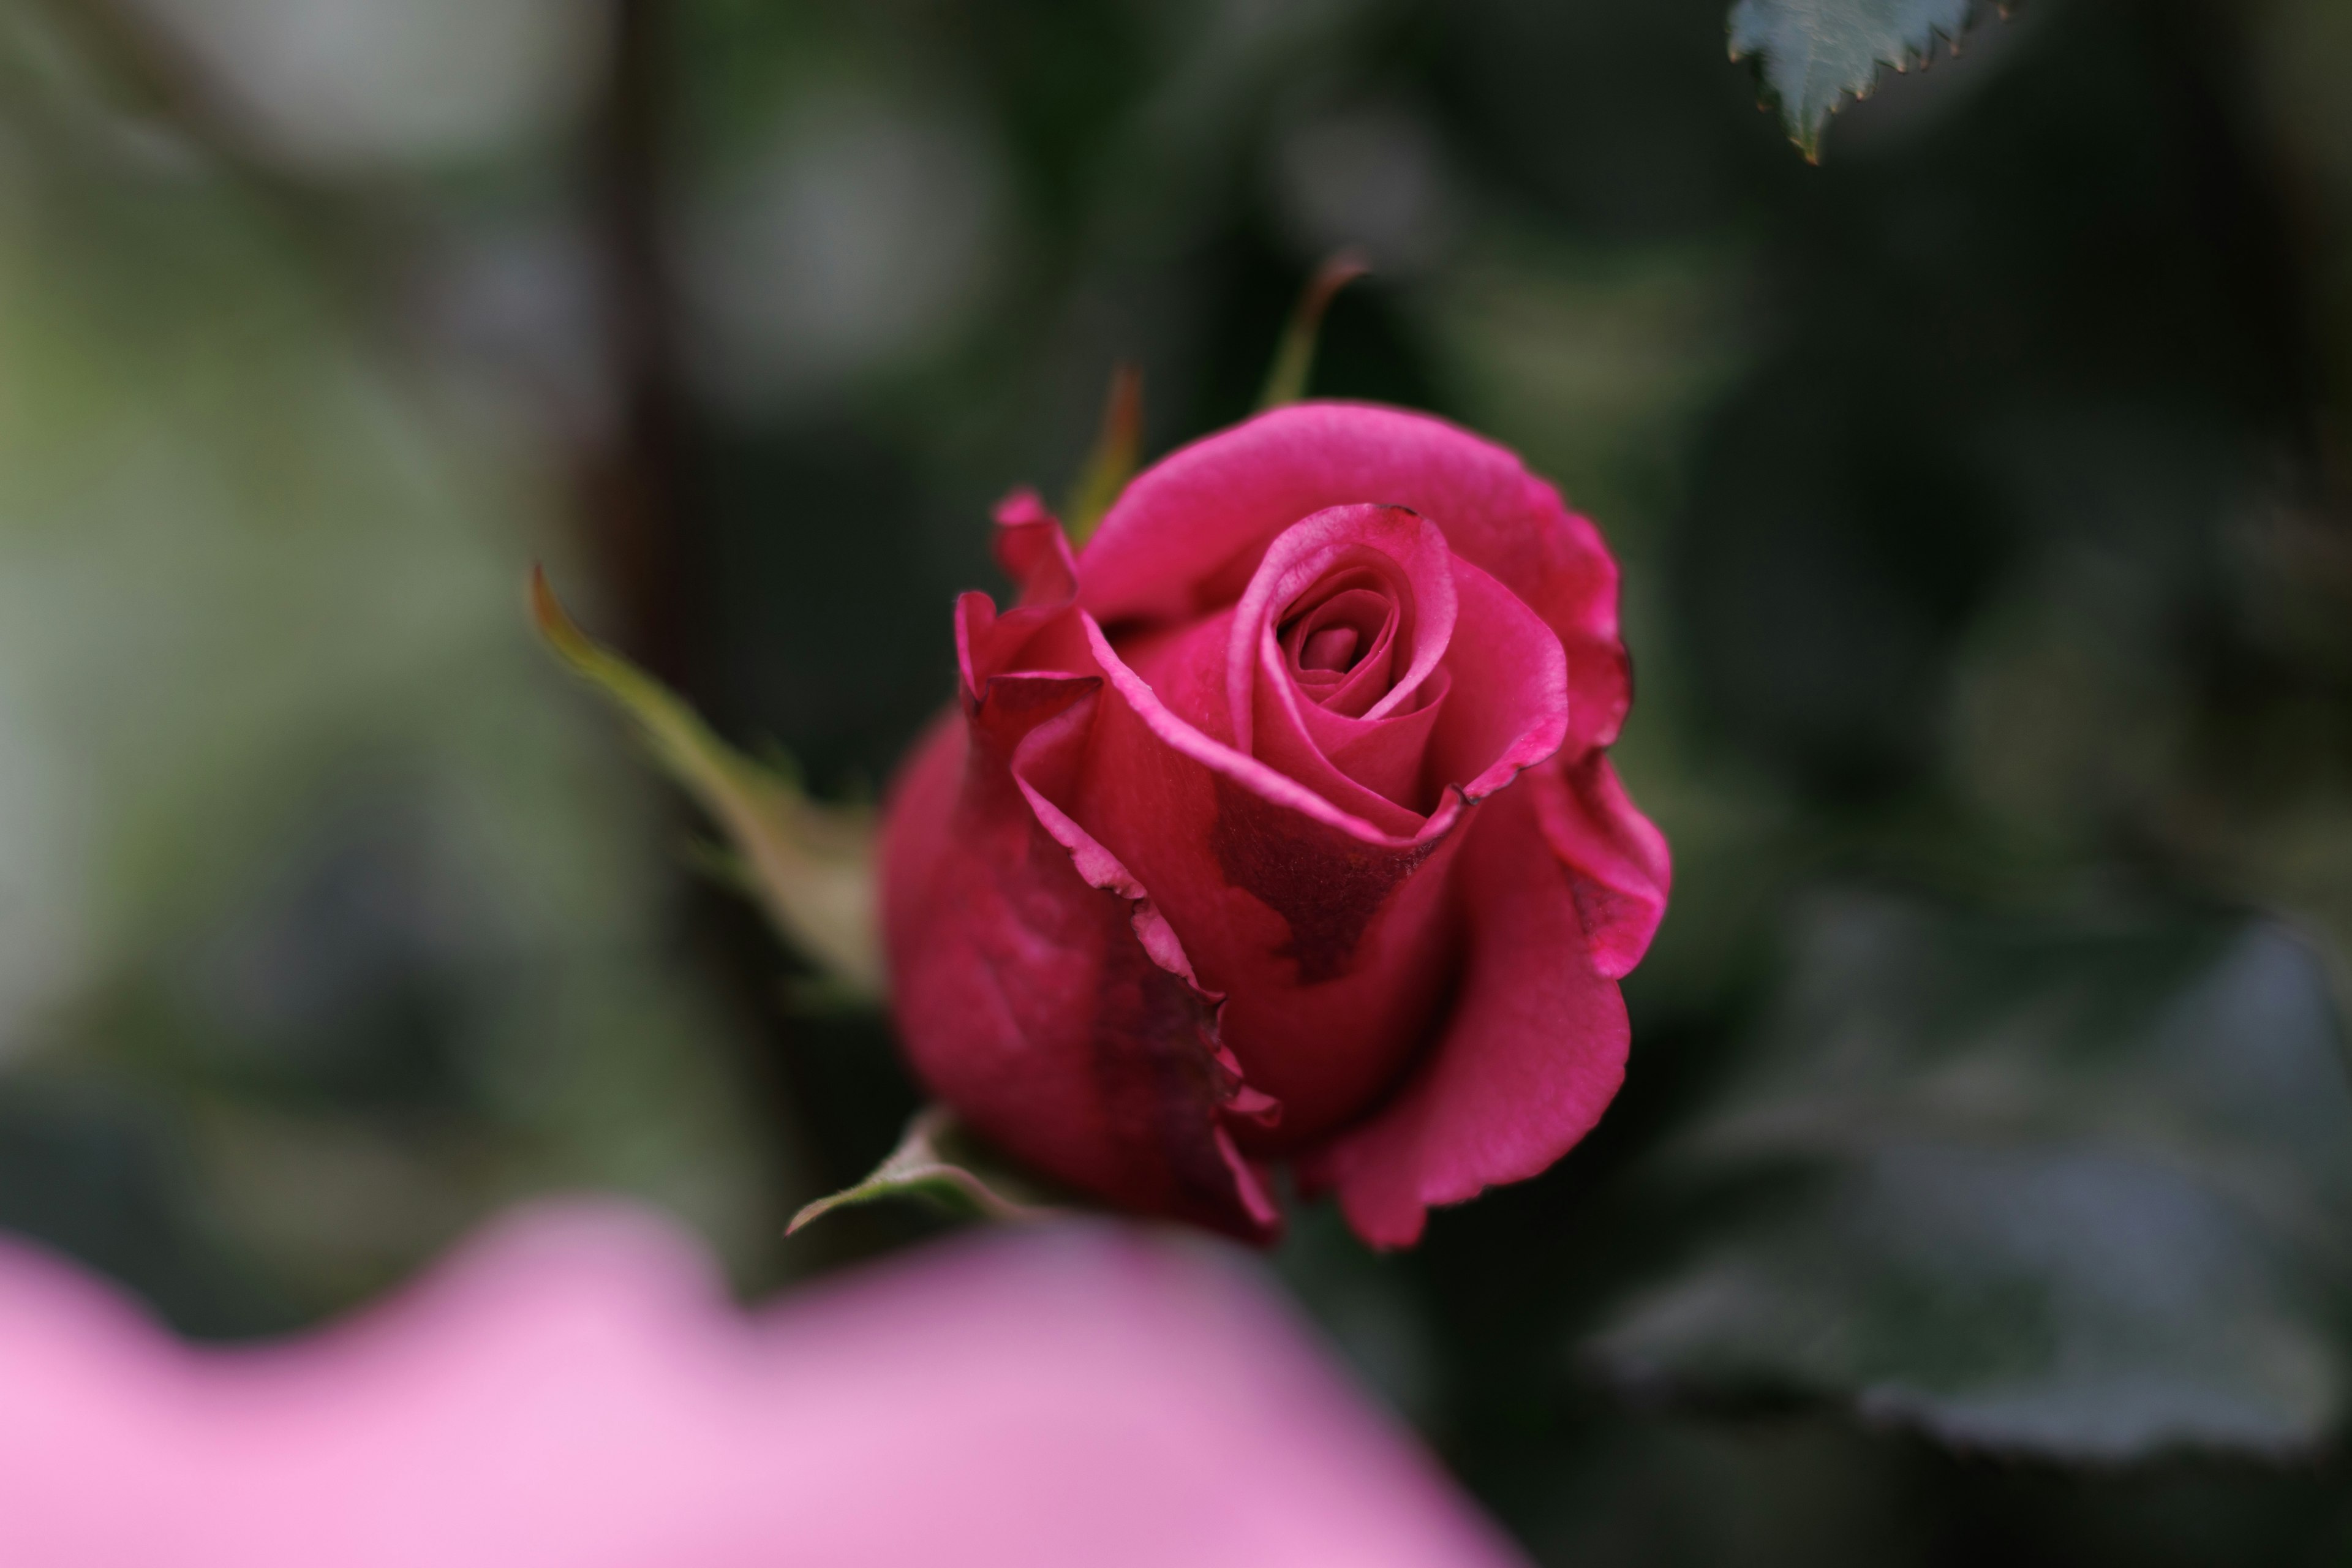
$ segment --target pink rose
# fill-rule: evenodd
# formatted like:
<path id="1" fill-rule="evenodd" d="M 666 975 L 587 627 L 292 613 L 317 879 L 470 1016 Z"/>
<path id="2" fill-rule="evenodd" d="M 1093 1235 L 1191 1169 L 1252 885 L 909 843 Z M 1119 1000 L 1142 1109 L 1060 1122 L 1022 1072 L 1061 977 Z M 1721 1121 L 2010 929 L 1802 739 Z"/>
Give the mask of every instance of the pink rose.
<path id="1" fill-rule="evenodd" d="M 730 1568 L 1094 1567 L 1098 1564 L 1506 1568 L 1520 1560 L 1410 1442 L 1330 1371 L 1287 1313 L 1227 1261 L 1201 1249 L 1083 1228 L 964 1240 L 805 1291 L 754 1319 L 735 1310 L 700 1257 L 667 1227 L 629 1210 L 572 1207 L 509 1221 L 415 1289 L 352 1322 L 279 1345 L 194 1351 L 168 1337 L 112 1291 L 63 1264 L 0 1240 L 0 1561 L 14 1568 Z"/>
<path id="2" fill-rule="evenodd" d="M 1415 1242 L 1427 1208 L 1541 1173 L 1591 1129 L 1621 1083 L 1629 1030 L 1617 981 L 1639 961 L 1664 911 L 1667 846 L 1622 794 L 1605 754 L 1631 700 L 1613 562 L 1594 528 L 1507 450 L 1433 418 L 1383 407 L 1323 403 L 1283 407 L 1181 449 L 1134 479 L 1075 561 L 1058 524 L 1025 492 L 1000 508 L 997 554 L 1021 592 L 1013 610 L 970 593 L 956 609 L 962 700 L 920 742 L 895 784 L 883 831 L 884 927 L 895 1009 L 913 1065 L 933 1091 L 1012 1153 L 1115 1203 L 1264 1239 L 1277 1224 L 1265 1167 L 1289 1159 L 1307 1191 L 1334 1188 L 1352 1226 L 1377 1246 Z"/>

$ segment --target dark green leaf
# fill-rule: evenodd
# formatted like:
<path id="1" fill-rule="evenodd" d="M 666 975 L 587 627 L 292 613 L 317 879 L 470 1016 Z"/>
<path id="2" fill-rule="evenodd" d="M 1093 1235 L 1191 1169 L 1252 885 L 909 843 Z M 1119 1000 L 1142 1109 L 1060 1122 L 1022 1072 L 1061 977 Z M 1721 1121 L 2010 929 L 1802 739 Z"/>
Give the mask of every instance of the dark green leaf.
<path id="1" fill-rule="evenodd" d="M 1730 15 L 1730 47 L 1734 60 L 1751 54 L 1760 57 L 1765 79 L 1780 101 L 1791 135 L 1809 159 L 1818 160 L 1821 133 L 1845 95 L 1868 96 L 1883 67 L 1903 71 L 1931 58 L 1937 36 L 1957 41 L 1969 20 L 1971 0 L 1738 0 Z"/>
<path id="2" fill-rule="evenodd" d="M 1822 908 L 1805 928 L 1796 977 L 1756 1045 L 1753 1072 L 1704 1125 L 1665 1155 L 1669 1169 L 1717 1200 L 1677 1274 L 1633 1301 L 1587 1347 L 1599 1366 L 1624 1381 L 1692 1392 L 1825 1396 L 1965 1444 L 2119 1459 L 2176 1444 L 2284 1450 L 2319 1440 L 2344 1409 L 2347 1241 L 2352 1236 L 2352 1110 L 2338 1018 L 2318 963 L 2296 940 L 2264 923 L 2182 915 L 2029 926 L 1949 915 L 1886 899 L 1851 900 Z"/>
<path id="3" fill-rule="evenodd" d="M 912 1118 L 899 1145 L 866 1179 L 856 1185 L 803 1206 L 789 1223 L 788 1236 L 836 1208 L 896 1197 L 919 1197 L 1001 1221 L 1035 1221 L 1053 1217 L 1063 1211 L 1049 1199 L 1035 1180 L 1008 1168 L 1003 1157 L 979 1144 L 946 1107 L 931 1104 Z"/>

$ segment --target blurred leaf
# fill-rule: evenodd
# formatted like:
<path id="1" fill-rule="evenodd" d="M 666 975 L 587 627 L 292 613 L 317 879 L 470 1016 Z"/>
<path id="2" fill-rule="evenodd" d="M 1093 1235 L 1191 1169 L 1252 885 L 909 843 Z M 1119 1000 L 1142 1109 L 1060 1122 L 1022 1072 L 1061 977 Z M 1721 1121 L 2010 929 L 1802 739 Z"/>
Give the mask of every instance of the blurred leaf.
<path id="1" fill-rule="evenodd" d="M 1306 397 L 1322 322 L 1330 302 L 1341 288 L 1370 272 L 1369 265 L 1353 251 L 1342 250 L 1325 260 L 1305 288 L 1285 330 L 1257 406 L 1262 410 L 1295 402 Z"/>
<path id="2" fill-rule="evenodd" d="M 1140 448 L 1142 407 L 1140 369 L 1124 362 L 1114 368 L 1098 437 L 1064 508 L 1065 526 L 1074 549 L 1084 545 L 1137 468 Z"/>
<path id="3" fill-rule="evenodd" d="M 2338 1017 L 2314 955 L 2273 925 L 2182 913 L 2104 921 L 2009 923 L 1943 913 L 1889 899 L 1849 899 L 1818 910 L 1803 932 L 1796 976 L 1758 1043 L 1752 1072 L 1714 1117 L 1664 1156 L 1671 1173 L 1716 1197 L 1676 1275 L 1632 1302 L 1586 1347 L 1596 1364 L 1620 1381 L 1698 1393 L 1847 1399 L 1867 1418 L 1914 1425 L 1953 1442 L 2116 1460 L 2178 1444 L 2281 1451 L 2315 1443 L 2342 1413 L 2347 1379 L 2347 1220 L 2352 1220 L 2352 1109 Z"/>
<path id="4" fill-rule="evenodd" d="M 721 826 L 747 860 L 756 892 L 783 937 L 843 986 L 876 999 L 883 993 L 882 963 L 877 936 L 874 880 L 874 832 L 870 811 L 814 804 L 791 779 L 756 764 L 716 736 L 686 704 L 642 670 L 589 638 L 568 616 L 540 570 L 530 579 L 530 608 L 541 633 L 567 665 L 606 694 L 638 723 L 657 762 Z"/>
<path id="5" fill-rule="evenodd" d="M 1822 132 L 1844 94 L 1867 97 L 1883 66 L 1903 71 L 1930 59 L 1937 36 L 1957 42 L 1967 24 L 1972 0 L 1738 0 L 1730 15 L 1730 49 L 1735 60 L 1752 54 L 1761 57 L 1764 79 L 1779 100 L 1790 134 L 1811 161 L 1818 161 Z"/>
<path id="6" fill-rule="evenodd" d="M 788 1236 L 836 1208 L 897 1197 L 920 1197 L 996 1220 L 1020 1222 L 1049 1219 L 1063 1211 L 1042 1199 L 1034 1181 L 1006 1168 L 1003 1158 L 979 1145 L 949 1108 L 933 1104 L 916 1113 L 898 1145 L 862 1183 L 803 1206 L 789 1223 Z"/>

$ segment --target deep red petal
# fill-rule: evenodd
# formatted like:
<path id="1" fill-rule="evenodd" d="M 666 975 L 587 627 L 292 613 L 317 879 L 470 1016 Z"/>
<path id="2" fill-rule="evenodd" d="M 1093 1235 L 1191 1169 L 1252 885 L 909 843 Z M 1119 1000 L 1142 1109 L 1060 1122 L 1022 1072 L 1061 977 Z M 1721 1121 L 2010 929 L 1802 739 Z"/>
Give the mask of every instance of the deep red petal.
<path id="1" fill-rule="evenodd" d="M 1538 817 L 1540 795 L 1561 784 L 1556 769 L 1532 772 L 1477 809 L 1456 870 L 1469 940 L 1455 1008 L 1436 1045 L 1388 1106 L 1299 1163 L 1303 1179 L 1313 1188 L 1334 1187 L 1351 1227 L 1374 1247 L 1406 1247 L 1420 1239 L 1428 1206 L 1467 1200 L 1488 1185 L 1528 1179 L 1547 1169 L 1592 1128 L 1622 1083 L 1630 1036 L 1618 984 L 1592 964 L 1576 892 L 1578 873 L 1550 852 Z"/>
<path id="2" fill-rule="evenodd" d="M 1075 563 L 1061 525 L 1030 489 L 1014 491 L 997 506 L 994 552 L 1001 565 L 1021 591 L 1015 608 L 1000 615 L 989 595 L 972 591 L 961 595 L 955 611 L 955 632 L 962 695 L 968 710 L 977 708 L 982 691 L 995 676 L 1013 670 L 1090 673 L 1092 668 L 1071 611 L 1076 583 Z"/>
<path id="3" fill-rule="evenodd" d="M 1243 1146 L 1263 1153 L 1288 1147 L 1360 1112 L 1401 1069 L 1426 1031 L 1453 961 L 1446 883 L 1463 807 L 1455 795 L 1412 836 L 1385 833 L 1257 761 L 1242 755 L 1173 713 L 1088 623 L 1107 682 L 1069 814 L 1139 879 L 1191 956 L 1203 985 L 1226 994 L 1221 1034 L 1253 1085 L 1283 1101 L 1284 1123 L 1275 1133 L 1243 1133 Z"/>
<path id="4" fill-rule="evenodd" d="M 1010 673 L 991 678 L 961 715 L 950 715 L 926 736 L 901 776 L 886 816 L 883 857 L 885 931 L 900 1034 L 918 1076 L 985 1134 L 1048 1173 L 1136 1210 L 1174 1215 L 1253 1240 L 1270 1237 L 1277 1216 L 1227 1129 L 1229 1118 L 1266 1116 L 1265 1096 L 1246 1089 L 1217 1039 L 1216 998 L 1196 986 L 1181 947 L 1122 865 L 1072 824 L 1048 796 L 1067 784 L 1098 700 L 1099 676 Z"/>

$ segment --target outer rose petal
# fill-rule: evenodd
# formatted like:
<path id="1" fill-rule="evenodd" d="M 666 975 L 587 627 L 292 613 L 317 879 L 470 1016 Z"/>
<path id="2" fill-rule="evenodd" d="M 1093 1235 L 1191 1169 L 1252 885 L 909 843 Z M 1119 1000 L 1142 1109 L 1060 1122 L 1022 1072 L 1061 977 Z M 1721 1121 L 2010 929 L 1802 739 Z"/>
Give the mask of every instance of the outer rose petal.
<path id="1" fill-rule="evenodd" d="M 918 1076 L 989 1137 L 1048 1173 L 1135 1210 L 1174 1215 L 1252 1240 L 1270 1236 L 1277 1215 L 1221 1121 L 1240 1087 L 1215 1047 L 1215 1001 L 1186 983 L 1181 952 L 1107 854 L 1089 868 L 1113 886 L 1090 885 L 1022 791 L 1013 765 L 952 716 L 928 735 L 898 782 L 883 847 L 887 944 L 900 1034 Z M 992 701 L 1066 704 L 1038 727 L 1047 742 L 1080 734 L 1091 696 L 1075 701 L 1017 679 L 998 681 Z M 1164 939 L 1157 954 L 1145 946 L 1146 932 Z"/>
<path id="2" fill-rule="evenodd" d="M 1028 497 L 1015 495 L 1000 510 L 999 557 L 1024 583 L 1022 606 L 999 617 L 984 595 L 961 599 L 956 626 L 963 678 L 961 710 L 933 728 L 903 771 L 886 817 L 882 851 L 886 947 L 901 1036 L 917 1074 L 981 1131 L 1052 1175 L 1137 1210 L 1174 1215 L 1252 1240 L 1269 1237 L 1279 1217 L 1224 1126 L 1227 1115 L 1269 1119 L 1274 1104 L 1248 1089 L 1217 1039 L 1216 996 L 1201 991 L 1182 947 L 1133 876 L 1055 804 L 1069 793 L 1101 688 L 1069 601 L 1068 555 L 1057 525 Z"/>
<path id="3" fill-rule="evenodd" d="M 1507 449 L 1436 418 L 1379 405 L 1311 401 L 1281 407 L 1178 450 L 1133 479 L 1088 544 L 1080 563 L 1079 603 L 1107 626 L 1128 621 L 1185 621 L 1237 601 L 1272 537 L 1314 511 L 1353 503 L 1396 504 L 1424 514 L 1444 530 L 1452 549 L 1508 587 L 1550 626 L 1566 649 L 1572 705 L 1569 749 L 1574 755 L 1613 740 L 1631 700 L 1628 666 L 1617 626 L 1618 569 L 1589 521 L 1566 510 L 1554 488 L 1534 476 Z"/>
<path id="4" fill-rule="evenodd" d="M 1633 965 L 1662 910 L 1666 879 L 1663 838 L 1628 805 L 1598 752 L 1579 767 L 1534 769 L 1481 807 L 1455 869 L 1470 943 L 1454 1011 L 1435 1047 L 1386 1109 L 1299 1163 L 1311 1187 L 1335 1186 L 1350 1226 L 1373 1246 L 1406 1247 L 1420 1239 L 1428 1205 L 1465 1201 L 1488 1185 L 1532 1178 L 1551 1165 L 1593 1127 L 1622 1083 L 1630 1030 L 1615 976 Z M 1563 837 L 1572 848 L 1605 847 L 1609 863 L 1598 873 L 1565 860 L 1555 847 Z M 1589 888 L 1615 895 L 1615 904 L 1593 897 Z M 1598 922 L 1587 920 L 1588 904 L 1604 910 Z"/>
<path id="5" fill-rule="evenodd" d="M 1564 770 L 1558 788 L 1547 780 L 1537 796 L 1544 834 L 1556 854 L 1571 870 L 1573 894 L 1595 972 L 1612 978 L 1626 974 L 1640 962 L 1664 916 L 1671 878 L 1669 849 L 1664 835 L 1628 800 L 1605 753 L 1596 751 Z"/>

